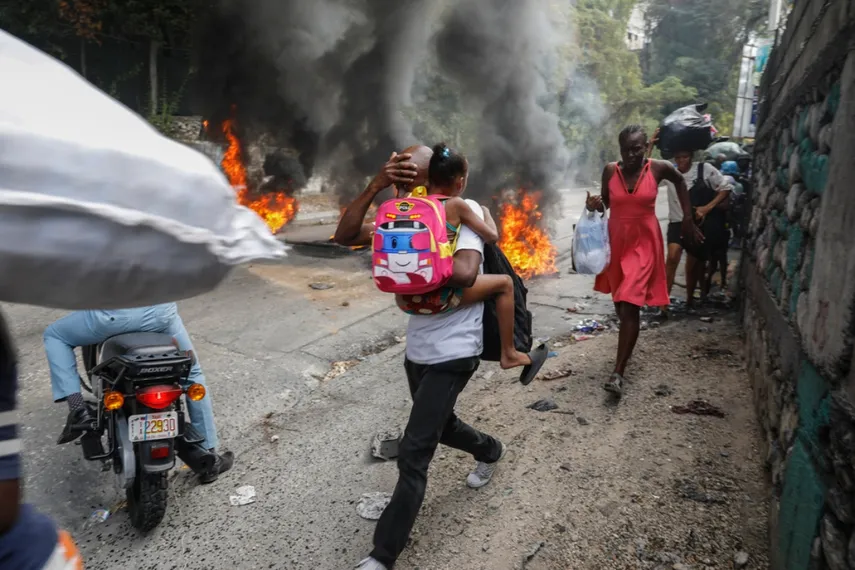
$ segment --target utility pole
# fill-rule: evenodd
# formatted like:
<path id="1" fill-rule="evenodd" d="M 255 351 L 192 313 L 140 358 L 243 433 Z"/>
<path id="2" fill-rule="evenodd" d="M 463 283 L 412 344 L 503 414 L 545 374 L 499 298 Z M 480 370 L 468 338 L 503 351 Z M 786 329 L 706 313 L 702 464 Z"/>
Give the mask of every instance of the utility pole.
<path id="1" fill-rule="evenodd" d="M 768 22 L 768 31 L 772 34 L 774 34 L 778 27 L 780 21 L 781 7 L 782 0 L 770 0 Z"/>

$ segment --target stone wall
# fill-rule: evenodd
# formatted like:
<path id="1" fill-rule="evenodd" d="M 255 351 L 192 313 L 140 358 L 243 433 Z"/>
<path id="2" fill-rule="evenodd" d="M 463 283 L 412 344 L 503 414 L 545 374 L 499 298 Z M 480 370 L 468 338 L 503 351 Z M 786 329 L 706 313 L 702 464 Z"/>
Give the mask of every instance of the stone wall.
<path id="1" fill-rule="evenodd" d="M 763 452 L 771 479 L 770 538 L 772 568 L 784 570 L 822 569 L 855 570 L 855 368 L 851 367 L 855 296 L 855 39 L 855 2 L 851 0 L 805 0 L 797 2 L 770 58 L 761 89 L 760 123 L 755 148 L 755 189 L 741 269 L 745 298 L 743 318 L 746 334 L 748 369 L 759 419 L 766 437 Z"/>

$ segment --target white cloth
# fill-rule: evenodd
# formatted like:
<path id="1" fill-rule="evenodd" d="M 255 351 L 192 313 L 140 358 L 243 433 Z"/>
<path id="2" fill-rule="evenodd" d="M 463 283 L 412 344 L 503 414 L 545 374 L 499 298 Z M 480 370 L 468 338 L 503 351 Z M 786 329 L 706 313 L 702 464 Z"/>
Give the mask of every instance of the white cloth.
<path id="1" fill-rule="evenodd" d="M 703 171 L 704 179 L 709 186 L 718 192 L 734 190 L 719 170 L 709 163 L 704 163 Z M 668 192 L 669 212 L 669 223 L 682 222 L 683 216 L 682 207 L 677 196 L 676 187 L 668 181 L 664 181 Z M 690 190 L 697 180 L 698 168 L 697 163 L 693 163 L 688 172 L 681 173 L 686 183 L 688 191 Z"/>
<path id="2" fill-rule="evenodd" d="M 254 213 L 237 204 L 235 193 L 215 164 L 198 152 L 160 135 L 147 122 L 91 85 L 67 66 L 0 30 L 0 72 L 4 86 L 0 90 L 0 276 L 0 301 L 74 309 L 108 309 L 151 305 L 196 295 L 215 288 L 235 264 L 284 256 L 284 248 Z"/>
<path id="3" fill-rule="evenodd" d="M 414 363 L 430 365 L 465 358 L 480 356 L 483 350 L 483 302 L 471 305 L 464 306 L 447 313 L 434 315 L 410 315 L 406 343 L 406 357 Z M 483 257 L 484 241 L 469 228 L 464 225 L 460 228 L 455 251 L 471 250 L 478 251 Z M 480 205 L 472 200 L 465 200 L 472 210 L 483 219 L 483 212 Z M 479 273 L 484 272 L 482 263 Z"/>

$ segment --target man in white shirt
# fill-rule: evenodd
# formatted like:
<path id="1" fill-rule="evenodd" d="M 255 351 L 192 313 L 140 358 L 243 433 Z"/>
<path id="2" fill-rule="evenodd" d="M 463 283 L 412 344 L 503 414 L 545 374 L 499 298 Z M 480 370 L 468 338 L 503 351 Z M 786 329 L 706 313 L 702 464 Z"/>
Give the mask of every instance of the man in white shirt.
<path id="1" fill-rule="evenodd" d="M 399 449 L 399 479 L 394 492 L 375 529 L 373 552 L 356 567 L 361 570 L 385 570 L 392 567 L 405 547 L 425 494 L 428 467 L 439 443 L 470 453 L 476 460 L 476 468 L 467 476 L 467 485 L 478 489 L 488 483 L 505 451 L 502 443 L 464 423 L 453 413 L 456 400 L 480 364 L 483 332 L 483 303 L 476 303 L 443 314 L 410 316 L 407 335 L 405 368 L 413 405 Z M 348 207 L 337 228 L 334 240 L 344 246 L 372 244 L 373 224 L 364 224 L 364 218 L 373 199 L 380 191 L 394 184 L 400 193 L 424 184 L 432 151 L 426 147 L 412 147 L 392 157 L 359 197 Z M 448 286 L 470 287 L 481 270 L 484 242 L 465 225 L 459 231 L 454 257 L 454 272 Z M 475 201 L 467 200 L 468 204 L 479 217 L 484 217 L 481 208 Z"/>
<path id="2" fill-rule="evenodd" d="M 667 248 L 666 273 L 668 290 L 670 295 L 683 251 L 681 228 L 683 213 L 673 184 L 666 182 L 669 202 L 669 224 L 667 230 Z M 695 208 L 696 220 L 702 220 L 729 196 L 732 187 L 714 166 L 703 162 L 703 184 L 716 191 L 715 198 L 704 206 Z M 674 156 L 675 165 L 686 181 L 692 203 L 696 203 L 692 194 L 699 191 L 698 171 L 699 163 L 692 161 L 693 153 L 688 151 L 679 151 Z M 688 254 L 686 266 L 687 304 L 692 305 L 695 287 L 702 274 L 704 262 L 703 256 Z"/>

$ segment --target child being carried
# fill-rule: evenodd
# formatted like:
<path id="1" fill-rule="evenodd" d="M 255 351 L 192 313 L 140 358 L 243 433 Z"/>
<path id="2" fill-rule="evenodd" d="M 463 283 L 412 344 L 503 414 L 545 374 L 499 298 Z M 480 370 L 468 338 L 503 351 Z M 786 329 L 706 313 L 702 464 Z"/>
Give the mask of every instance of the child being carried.
<path id="1" fill-rule="evenodd" d="M 533 362 L 529 354 L 517 351 L 514 342 L 514 285 L 510 275 L 491 275 L 479 274 L 471 288 L 453 287 L 443 285 L 426 293 L 414 294 L 396 294 L 396 300 L 399 308 L 412 315 L 428 315 L 450 312 L 460 307 L 495 298 L 502 351 L 500 365 L 504 369 L 523 366 L 532 369 L 542 366 L 542 359 L 538 358 L 537 366 L 532 366 Z M 429 166 L 427 194 L 444 206 L 445 226 L 449 255 L 453 255 L 457 235 L 464 224 L 487 243 L 495 243 L 498 239 L 498 229 L 488 209 L 482 206 L 481 216 L 463 199 L 459 197 L 465 190 L 468 179 L 468 162 L 463 155 L 452 150 L 444 144 L 434 146 Z M 387 223 L 377 226 L 387 230 L 386 234 L 379 233 L 379 239 L 375 238 L 375 253 L 387 245 L 386 251 L 392 252 L 409 245 L 412 252 L 421 251 L 416 245 L 417 239 L 404 240 L 388 232 L 391 227 L 394 231 L 395 224 Z M 412 197 L 418 197 L 426 191 L 417 188 Z M 524 375 L 533 377 L 537 370 L 526 370 Z M 424 275 L 433 276 L 432 270 L 428 270 Z M 414 261 L 420 265 L 428 262 Z M 375 269 L 375 281 L 379 273 Z M 385 273 L 385 267 L 379 271 Z"/>

